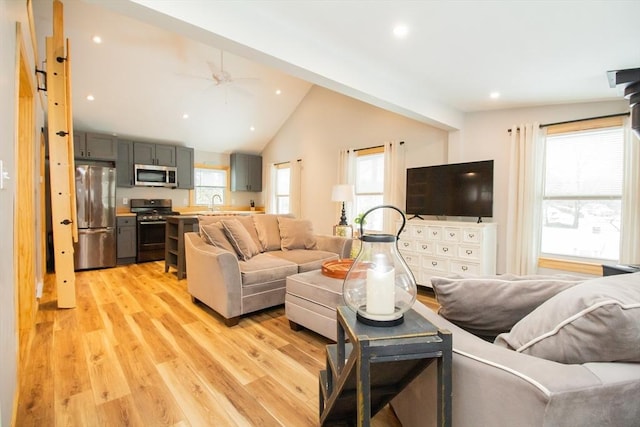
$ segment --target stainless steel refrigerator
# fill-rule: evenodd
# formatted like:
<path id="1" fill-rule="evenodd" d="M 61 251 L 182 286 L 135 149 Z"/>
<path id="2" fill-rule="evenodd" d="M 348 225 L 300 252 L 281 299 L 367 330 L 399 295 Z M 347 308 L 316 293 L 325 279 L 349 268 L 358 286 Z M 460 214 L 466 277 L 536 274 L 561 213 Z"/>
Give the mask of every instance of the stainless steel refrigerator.
<path id="1" fill-rule="evenodd" d="M 76 270 L 112 267 L 116 265 L 116 241 L 115 228 L 116 218 L 115 214 L 116 206 L 115 192 L 116 186 L 116 173 L 113 167 L 90 165 L 77 165 L 75 175 L 77 210 L 78 241 L 74 246 L 74 261 Z"/>

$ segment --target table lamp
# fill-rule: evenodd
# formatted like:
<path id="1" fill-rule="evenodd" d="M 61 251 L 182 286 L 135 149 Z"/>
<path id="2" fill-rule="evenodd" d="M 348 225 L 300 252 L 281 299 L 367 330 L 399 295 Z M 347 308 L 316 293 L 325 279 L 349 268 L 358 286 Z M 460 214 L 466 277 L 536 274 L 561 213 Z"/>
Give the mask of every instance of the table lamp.
<path id="1" fill-rule="evenodd" d="M 343 226 L 348 225 L 346 216 L 345 207 L 345 202 L 349 202 L 354 200 L 354 186 L 349 184 L 340 184 L 338 185 L 334 185 L 332 189 L 332 201 L 337 202 L 342 202 L 342 209 L 341 214 L 340 221 L 338 225 Z"/>

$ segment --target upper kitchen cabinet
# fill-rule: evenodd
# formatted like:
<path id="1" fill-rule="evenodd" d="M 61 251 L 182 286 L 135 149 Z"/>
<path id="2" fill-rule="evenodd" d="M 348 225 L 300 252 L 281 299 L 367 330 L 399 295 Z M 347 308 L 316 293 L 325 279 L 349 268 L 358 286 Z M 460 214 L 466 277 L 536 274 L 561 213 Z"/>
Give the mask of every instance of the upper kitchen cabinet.
<path id="1" fill-rule="evenodd" d="M 117 187 L 134 187 L 134 176 L 133 167 L 134 163 L 133 158 L 133 142 L 130 140 L 118 140 L 118 157 L 116 161 L 116 177 Z"/>
<path id="2" fill-rule="evenodd" d="M 230 157 L 231 175 L 231 191 L 237 191 L 262 192 L 262 157 L 260 156 L 241 153 L 232 153 Z"/>
<path id="3" fill-rule="evenodd" d="M 74 157 L 77 159 L 84 159 L 99 160 L 116 161 L 118 154 L 117 139 L 115 136 L 103 134 L 78 132 L 74 131 L 73 137 L 74 141 Z"/>
<path id="4" fill-rule="evenodd" d="M 133 146 L 134 156 L 134 163 L 137 164 L 151 165 L 166 166 L 176 166 L 176 147 L 172 145 L 166 145 L 143 142 L 134 142 Z"/>
<path id="5" fill-rule="evenodd" d="M 177 175 L 177 188 L 182 189 L 194 189 L 194 150 L 193 148 L 177 146 L 176 149 Z"/>

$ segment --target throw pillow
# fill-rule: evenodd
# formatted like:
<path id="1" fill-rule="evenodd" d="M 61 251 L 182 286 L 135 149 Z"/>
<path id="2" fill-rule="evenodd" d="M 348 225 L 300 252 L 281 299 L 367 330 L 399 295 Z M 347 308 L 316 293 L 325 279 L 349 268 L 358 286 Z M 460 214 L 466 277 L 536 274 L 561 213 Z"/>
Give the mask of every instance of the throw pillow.
<path id="1" fill-rule="evenodd" d="M 231 220 L 224 220 L 220 221 L 225 231 L 227 237 L 237 253 L 239 258 L 244 261 L 247 261 L 255 255 L 259 254 L 260 252 L 251 236 L 245 227 L 236 218 Z"/>
<path id="2" fill-rule="evenodd" d="M 209 244 L 228 251 L 237 256 L 237 253 L 235 249 L 231 244 L 225 234 L 224 229 L 221 223 L 215 223 L 211 224 L 200 225 L 200 228 L 202 235 L 204 241 Z"/>
<path id="3" fill-rule="evenodd" d="M 316 239 L 314 235 L 312 225 L 310 221 L 283 217 L 278 217 L 281 240 L 281 249 L 284 251 L 296 249 L 316 249 L 317 245 Z"/>
<path id="4" fill-rule="evenodd" d="M 261 214 L 252 215 L 256 231 L 263 250 L 268 251 L 279 250 L 281 247 L 281 240 L 278 219 L 277 215 Z"/>
<path id="5" fill-rule="evenodd" d="M 253 218 L 253 215 L 239 215 L 234 218 L 243 225 L 249 234 L 251 238 L 260 252 L 264 251 L 262 244 L 258 236 L 257 232 Z"/>
<path id="6" fill-rule="evenodd" d="M 522 353 L 562 363 L 573 364 L 592 362 L 640 362 L 640 272 L 593 279 L 559 293 L 547 301 L 515 325 L 509 333 L 498 336 L 495 343 Z"/>
<path id="7" fill-rule="evenodd" d="M 459 276 L 447 277 L 432 277 L 431 282 L 437 299 L 441 307 L 437 313 L 459 326 L 477 335 L 488 336 L 492 339 L 499 334 L 508 331 L 520 320 L 549 298 L 562 291 L 586 280 L 577 276 L 561 275 L 544 276 L 540 275 L 517 276 L 506 274 L 505 275 L 469 278 Z"/>

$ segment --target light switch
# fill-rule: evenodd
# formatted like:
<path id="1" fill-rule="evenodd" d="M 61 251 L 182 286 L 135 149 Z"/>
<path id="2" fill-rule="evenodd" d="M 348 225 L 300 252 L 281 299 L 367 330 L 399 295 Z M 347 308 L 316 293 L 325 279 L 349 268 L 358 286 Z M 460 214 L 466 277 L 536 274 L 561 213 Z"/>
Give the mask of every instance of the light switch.
<path id="1" fill-rule="evenodd" d="M 4 164 L 3 160 L 0 160 L 0 190 L 5 189 L 4 181 L 10 179 L 8 172 L 4 170 Z"/>

